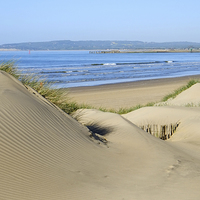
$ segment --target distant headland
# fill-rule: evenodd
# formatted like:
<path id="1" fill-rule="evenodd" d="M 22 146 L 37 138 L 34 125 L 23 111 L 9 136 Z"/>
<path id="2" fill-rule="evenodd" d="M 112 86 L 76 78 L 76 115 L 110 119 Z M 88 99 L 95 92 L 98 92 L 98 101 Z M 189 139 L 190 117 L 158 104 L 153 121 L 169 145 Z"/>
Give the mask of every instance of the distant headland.
<path id="1" fill-rule="evenodd" d="M 165 42 L 161 43 L 155 42 L 130 41 L 94 41 L 80 41 L 62 40 L 58 40 L 60 41 L 38 42 L 30 42 L 20 43 L 6 44 L 0 45 L 0 50 L 36 50 L 34 51 L 43 50 L 90 50 L 92 54 L 93 53 L 115 53 L 132 52 L 130 53 L 139 52 L 194 52 L 200 52 L 200 43 L 192 42 Z"/>

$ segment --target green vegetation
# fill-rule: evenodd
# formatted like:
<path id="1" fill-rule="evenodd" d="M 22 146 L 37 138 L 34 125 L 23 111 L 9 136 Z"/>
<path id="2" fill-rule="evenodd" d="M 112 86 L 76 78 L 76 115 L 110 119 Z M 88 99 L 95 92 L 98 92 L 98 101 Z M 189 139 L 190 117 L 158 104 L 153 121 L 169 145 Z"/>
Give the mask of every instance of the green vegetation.
<path id="1" fill-rule="evenodd" d="M 29 50 L 96 50 L 104 50 L 109 49 L 114 50 L 123 49 L 130 50 L 130 51 L 134 50 L 133 53 L 135 50 L 144 49 L 154 49 L 158 50 L 163 49 L 161 50 L 172 49 L 170 50 L 176 49 L 178 50 L 183 49 L 187 49 L 187 52 L 191 52 L 191 47 L 193 50 L 192 52 L 199 51 L 200 45 L 200 43 L 190 42 L 171 42 L 157 43 L 153 42 L 131 41 L 99 41 L 79 41 L 61 40 L 57 40 L 59 41 L 37 42 L 30 42 L 20 43 L 6 44 L 0 45 L 0 49 L 4 49 Z M 120 53 L 114 51 L 115 53 Z M 107 51 L 104 52 L 107 53 Z"/>
<path id="2" fill-rule="evenodd" d="M 174 98 L 179 94 L 185 90 L 189 88 L 193 85 L 199 82 L 198 80 L 190 80 L 187 85 L 180 88 L 176 90 L 172 93 L 164 97 L 162 100 L 164 102 L 171 98 L 173 99 Z"/>
<path id="3" fill-rule="evenodd" d="M 136 106 L 128 108 L 121 108 L 118 110 L 102 108 L 97 108 L 87 105 L 83 104 L 79 104 L 75 101 L 71 101 L 68 97 L 66 90 L 53 88 L 52 83 L 48 83 L 47 81 L 39 79 L 38 77 L 28 76 L 22 75 L 20 74 L 15 66 L 15 62 L 13 61 L 9 61 L 11 62 L 2 62 L 0 65 L 0 70 L 4 71 L 10 74 L 21 81 L 25 86 L 28 86 L 32 88 L 49 101 L 57 106 L 61 109 L 68 114 L 70 114 L 74 112 L 79 109 L 98 109 L 104 112 L 110 112 L 120 114 L 125 114 L 138 109 L 144 107 L 154 106 L 155 103 L 149 103 L 145 105 L 141 105 L 139 104 Z M 195 80 L 191 80 L 187 85 L 182 87 L 170 94 L 163 98 L 163 101 L 167 101 L 170 98 L 174 98 L 183 91 L 187 89 L 193 85 L 199 82 L 200 81 Z"/>
<path id="4" fill-rule="evenodd" d="M 155 103 L 152 102 L 144 105 L 142 105 L 138 104 L 138 105 L 128 108 L 121 108 L 118 110 L 113 112 L 116 113 L 117 113 L 121 115 L 122 114 L 126 114 L 130 112 L 134 111 L 143 107 L 147 107 L 154 106 Z"/>
<path id="5" fill-rule="evenodd" d="M 0 65 L 0 70 L 4 71 L 10 74 L 16 78 L 19 79 L 20 76 L 18 75 L 17 68 L 15 66 L 15 62 L 13 61 L 10 61 L 6 62 L 2 62 Z"/>

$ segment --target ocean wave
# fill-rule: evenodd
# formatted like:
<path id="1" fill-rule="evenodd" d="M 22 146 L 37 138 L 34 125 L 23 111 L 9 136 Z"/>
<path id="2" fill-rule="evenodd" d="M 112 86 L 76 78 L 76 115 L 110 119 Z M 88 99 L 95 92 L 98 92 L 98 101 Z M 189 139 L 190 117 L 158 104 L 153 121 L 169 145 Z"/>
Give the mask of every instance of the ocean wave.
<path id="1" fill-rule="evenodd" d="M 137 62 L 128 62 L 114 63 L 94 63 L 90 65 L 93 66 L 98 66 L 102 65 L 107 66 L 124 65 L 138 65 L 142 64 L 140 65 L 145 64 L 152 64 L 167 63 L 172 63 L 175 61 L 145 61 L 147 62 L 141 61 L 141 62 L 139 61 Z"/>
<path id="2" fill-rule="evenodd" d="M 106 63 L 103 65 L 116 65 L 116 63 Z"/>
<path id="3" fill-rule="evenodd" d="M 95 66 L 104 65 L 116 65 L 116 63 L 93 63 L 95 64 L 91 64 L 91 66 Z"/>
<path id="4" fill-rule="evenodd" d="M 78 73 L 76 72 L 80 73 L 87 72 L 88 74 L 88 70 L 75 70 L 61 71 L 57 71 L 53 70 L 55 71 L 50 70 L 52 71 L 43 71 L 39 73 L 44 74 L 53 74 L 56 73 L 54 74 L 61 73 L 63 74 L 64 73 Z"/>

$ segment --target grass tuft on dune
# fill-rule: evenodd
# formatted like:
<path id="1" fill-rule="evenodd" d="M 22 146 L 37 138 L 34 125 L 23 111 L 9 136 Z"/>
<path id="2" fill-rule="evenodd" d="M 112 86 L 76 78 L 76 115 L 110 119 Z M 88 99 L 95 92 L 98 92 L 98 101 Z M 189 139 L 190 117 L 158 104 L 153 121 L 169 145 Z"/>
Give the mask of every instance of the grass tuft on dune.
<path id="1" fill-rule="evenodd" d="M 16 78 L 19 79 L 20 76 L 16 67 L 15 66 L 15 62 L 13 61 L 7 61 L 9 62 L 4 62 L 0 63 L 0 70 L 4 71 L 10 74 Z"/>
<path id="2" fill-rule="evenodd" d="M 166 95 L 162 100 L 164 102 L 170 99 L 173 99 L 182 92 L 186 90 L 192 86 L 197 83 L 199 83 L 199 81 L 197 80 L 190 80 L 187 85 L 183 86 L 184 87 L 179 88 L 170 94 Z"/>
<path id="3" fill-rule="evenodd" d="M 70 99 L 66 96 L 68 95 L 61 90 L 63 89 L 57 89 L 53 87 L 53 83 L 50 83 L 37 77 L 25 75 L 20 74 L 15 66 L 15 65 L 14 61 L 10 61 L 6 62 L 2 62 L 0 65 L 0 70 L 4 71 L 10 74 L 22 82 L 25 86 L 29 86 L 30 87 L 36 91 L 46 99 L 60 108 L 64 111 L 69 114 L 73 112 L 82 107 L 83 107 L 83 105 L 81 106 L 79 105 L 75 102 L 70 101 Z"/>

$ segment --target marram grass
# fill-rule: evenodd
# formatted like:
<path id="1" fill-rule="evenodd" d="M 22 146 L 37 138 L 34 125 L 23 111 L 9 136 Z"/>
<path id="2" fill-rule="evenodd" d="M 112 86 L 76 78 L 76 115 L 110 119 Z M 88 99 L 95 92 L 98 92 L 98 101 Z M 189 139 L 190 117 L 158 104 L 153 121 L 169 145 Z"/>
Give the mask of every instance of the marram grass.
<path id="1" fill-rule="evenodd" d="M 187 83 L 188 84 L 184 86 L 179 88 L 180 89 L 175 90 L 174 92 L 170 94 L 165 96 L 162 100 L 163 102 L 167 101 L 167 100 L 172 98 L 173 99 L 182 92 L 186 90 L 192 86 L 197 83 L 199 83 L 199 81 L 197 80 L 191 80 Z"/>
<path id="2" fill-rule="evenodd" d="M 21 81 L 24 85 L 29 86 L 32 88 L 45 98 L 69 114 L 82 107 L 75 102 L 72 101 L 71 102 L 67 96 L 66 92 L 64 92 L 60 89 L 57 89 L 52 87 L 52 83 L 48 83 L 47 81 L 43 80 L 42 80 L 38 77 L 23 75 L 22 75 L 18 72 L 14 62 L 12 61 L 8 61 L 10 62 L 2 62 L 0 65 L 0 70 L 4 71 L 10 74 Z"/>
<path id="3" fill-rule="evenodd" d="M 15 62 L 13 61 L 7 61 L 9 62 L 4 62 L 0 63 L 0 70 L 4 71 L 10 74 L 16 78 L 18 79 L 20 76 L 16 67 L 15 66 Z"/>

